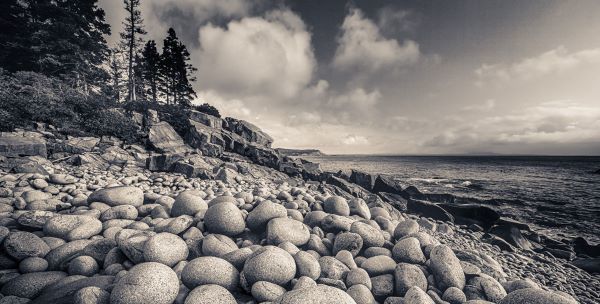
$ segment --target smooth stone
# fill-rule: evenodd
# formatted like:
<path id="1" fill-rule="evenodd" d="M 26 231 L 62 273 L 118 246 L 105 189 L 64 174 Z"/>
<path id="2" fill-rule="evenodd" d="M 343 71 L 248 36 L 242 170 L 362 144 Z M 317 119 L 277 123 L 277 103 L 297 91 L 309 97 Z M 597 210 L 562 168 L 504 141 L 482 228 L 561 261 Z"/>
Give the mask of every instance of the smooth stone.
<path id="1" fill-rule="evenodd" d="M 279 204 L 274 203 L 266 199 L 256 206 L 248 215 L 246 220 L 248 228 L 253 231 L 258 232 L 264 231 L 267 227 L 267 223 L 276 218 L 287 218 L 287 212 L 285 207 Z"/>
<path id="2" fill-rule="evenodd" d="M 280 285 L 286 284 L 296 276 L 296 264 L 293 257 L 287 252 L 280 248 L 272 246 L 266 246 L 257 250 L 249 257 L 244 266 L 243 269 L 244 276 L 248 286 L 252 286 L 255 282 L 261 281 L 265 281 Z"/>
<path id="3" fill-rule="evenodd" d="M 235 204 L 228 202 L 222 202 L 211 206 L 208 208 L 204 217 L 204 222 L 209 232 L 232 236 L 236 236 L 243 232 L 246 224 L 241 212 Z"/>
<path id="4" fill-rule="evenodd" d="M 68 271 L 69 275 L 75 275 L 92 276 L 98 273 L 99 269 L 99 266 L 95 259 L 89 256 L 78 256 L 69 262 L 68 267 Z"/>
<path id="5" fill-rule="evenodd" d="M 507 294 L 503 286 L 496 280 L 490 276 L 482 273 L 468 281 L 468 285 L 478 291 L 478 293 L 484 296 L 486 300 L 496 303 L 503 299 Z"/>
<path id="6" fill-rule="evenodd" d="M 0 293 L 6 296 L 15 296 L 23 298 L 33 299 L 41 293 L 44 288 L 59 281 L 67 276 L 66 273 L 59 271 L 49 271 L 45 272 L 39 272 L 23 274 L 5 283 L 0 290 Z"/>
<path id="7" fill-rule="evenodd" d="M 250 256 L 253 252 L 250 248 L 246 247 L 244 248 L 240 248 L 228 253 L 221 256 L 221 258 L 229 262 L 237 268 L 235 269 L 242 269 L 246 261 Z"/>
<path id="8" fill-rule="evenodd" d="M 350 271 L 349 267 L 340 261 L 333 257 L 329 256 L 324 256 L 319 258 L 319 262 L 321 269 L 321 278 L 328 278 L 337 280 L 341 280 L 345 279 L 346 275 Z"/>
<path id="9" fill-rule="evenodd" d="M 451 248 L 446 245 L 437 245 L 432 250 L 430 254 L 430 267 L 438 285 L 438 289 L 444 290 L 449 287 L 456 287 L 462 290 L 465 285 L 465 276 L 459 260 L 454 253 Z"/>
<path id="10" fill-rule="evenodd" d="M 63 185 L 68 185 L 73 184 L 77 182 L 76 178 L 70 175 L 64 174 L 50 174 L 49 177 L 49 181 L 54 184 Z"/>
<path id="11" fill-rule="evenodd" d="M 270 282 L 264 281 L 258 281 L 252 285 L 251 291 L 252 297 L 258 302 L 270 302 L 275 300 L 286 292 L 286 289 L 276 284 Z"/>
<path id="12" fill-rule="evenodd" d="M 176 197 L 174 202 L 171 208 L 170 216 L 176 217 L 182 215 L 188 215 L 193 216 L 199 212 L 208 209 L 208 205 L 202 197 L 198 196 L 196 191 L 183 191 Z"/>
<path id="13" fill-rule="evenodd" d="M 372 288 L 372 284 L 369 275 L 364 269 L 360 268 L 356 268 L 351 270 L 347 273 L 346 280 L 345 279 L 346 286 L 350 287 L 356 285 L 362 285 L 366 286 L 369 290 Z"/>
<path id="14" fill-rule="evenodd" d="M 342 250 L 346 250 L 350 252 L 354 256 L 356 256 L 363 246 L 363 239 L 359 234 L 350 232 L 342 232 L 337 235 L 334 242 L 333 247 L 333 254 L 336 254 Z"/>
<path id="15" fill-rule="evenodd" d="M 110 300 L 110 293 L 98 287 L 94 286 L 88 286 L 90 287 L 85 287 L 79 290 L 74 294 L 73 299 L 73 304 L 109 304 Z"/>
<path id="16" fill-rule="evenodd" d="M 212 284 L 195 287 L 192 291 L 191 290 L 185 299 L 184 304 L 237 304 L 237 302 L 233 295 L 225 288 L 221 286 Z"/>
<path id="17" fill-rule="evenodd" d="M 92 242 L 89 240 L 76 240 L 64 244 L 58 247 L 51 250 L 45 257 L 49 264 L 48 269 L 51 270 L 61 270 L 66 269 L 67 264 L 70 260 L 79 255 L 83 253 L 84 248 Z"/>
<path id="18" fill-rule="evenodd" d="M 449 302 L 451 304 L 461 304 L 467 301 L 467 298 L 464 292 L 456 287 L 448 287 L 442 296 L 442 300 Z"/>
<path id="19" fill-rule="evenodd" d="M 164 220 L 155 226 L 155 232 L 159 233 L 164 232 L 175 234 L 179 234 L 187 230 L 194 223 L 194 219 L 188 215 L 183 215 L 178 217 Z"/>
<path id="20" fill-rule="evenodd" d="M 45 259 L 38 257 L 30 257 L 23 259 L 19 264 L 19 270 L 21 273 L 25 273 L 42 272 L 47 270 L 48 268 L 48 263 Z"/>
<path id="21" fill-rule="evenodd" d="M 378 276 L 371 278 L 372 286 L 372 294 L 377 298 L 384 298 L 393 295 L 394 289 L 394 276 L 390 274 L 386 274 Z"/>
<path id="22" fill-rule="evenodd" d="M 174 234 L 163 232 L 165 233 L 159 233 L 150 237 L 145 243 L 143 247 L 143 254 L 145 262 L 156 262 L 164 264 L 170 267 L 172 267 L 179 262 L 187 259 L 189 252 L 186 242 L 178 236 Z"/>
<path id="23" fill-rule="evenodd" d="M 354 285 L 348 288 L 346 292 L 349 295 L 354 299 L 356 303 L 367 304 L 375 304 L 377 303 L 370 290 L 365 286 L 360 284 L 358 285 Z"/>
<path id="24" fill-rule="evenodd" d="M 411 237 L 400 239 L 392 249 L 392 256 L 397 262 L 401 262 L 415 264 L 425 264 L 426 259 L 421 249 L 420 243 L 417 238 Z"/>
<path id="25" fill-rule="evenodd" d="M 332 287 L 324 285 L 319 285 L 313 288 L 302 288 L 289 291 L 274 301 L 273 304 L 298 304 L 309 303 L 332 304 L 356 304 L 352 297 L 342 290 Z"/>
<path id="26" fill-rule="evenodd" d="M 408 219 L 404 221 L 399 223 L 394 230 L 394 238 L 396 239 L 400 239 L 404 237 L 418 232 L 419 230 L 419 225 L 416 221 L 411 219 Z"/>
<path id="27" fill-rule="evenodd" d="M 354 198 L 350 200 L 349 199 L 348 204 L 351 216 L 352 215 L 357 215 L 365 219 L 371 219 L 371 213 L 369 208 L 367 204 L 363 199 L 359 198 Z"/>
<path id="28" fill-rule="evenodd" d="M 321 268 L 318 260 L 311 254 L 304 251 L 299 251 L 294 255 L 294 259 L 296 264 L 297 274 L 298 277 L 304 276 L 308 277 L 314 280 L 318 279 L 321 274 Z"/>
<path id="29" fill-rule="evenodd" d="M 200 285 L 213 284 L 221 286 L 229 290 L 234 290 L 238 287 L 239 281 L 239 272 L 232 264 L 221 258 L 215 257 L 199 257 L 186 264 L 181 273 L 181 280 L 188 288 L 193 289 Z"/>
<path id="30" fill-rule="evenodd" d="M 296 281 L 294 285 L 293 283 L 293 289 L 312 288 L 316 287 L 317 285 L 318 284 L 314 280 L 310 278 L 305 276 L 300 276 Z"/>
<path id="31" fill-rule="evenodd" d="M 90 216 L 74 215 L 57 215 L 57 216 L 50 218 L 45 224 L 43 228 L 44 233 L 49 236 L 59 237 L 67 241 L 86 239 L 98 234 L 102 231 L 102 222 L 95 218 Z"/>
<path id="32" fill-rule="evenodd" d="M 399 263 L 394 270 L 395 288 L 396 295 L 400 296 L 404 296 L 405 294 L 411 287 L 416 286 L 423 290 L 427 290 L 428 283 L 424 273 L 418 266 L 410 264 L 404 263 Z"/>
<path id="33" fill-rule="evenodd" d="M 435 303 L 427 293 L 420 288 L 416 286 L 412 286 L 408 291 L 404 297 L 404 299 L 403 303 L 406 304 L 435 304 Z"/>
<path id="34" fill-rule="evenodd" d="M 558 293 L 544 290 L 536 288 L 527 288 L 514 291 L 510 293 L 499 302 L 499 304 L 576 304 L 577 302 L 563 296 Z"/>
<path id="35" fill-rule="evenodd" d="M 377 276 L 385 274 L 393 274 L 396 267 L 396 262 L 391 258 L 387 256 L 376 256 L 367 259 L 359 266 L 367 271 L 371 277 Z"/>
<path id="36" fill-rule="evenodd" d="M 238 247 L 234 241 L 230 238 L 224 235 L 218 234 L 210 234 L 202 239 L 202 253 L 207 256 L 212 256 L 221 257 L 225 255 L 238 249 Z"/>
<path id="37" fill-rule="evenodd" d="M 122 219 L 135 220 L 138 216 L 138 212 L 137 208 L 131 205 L 121 205 L 117 206 L 111 207 L 103 212 L 100 217 L 100 221 L 105 221 L 113 219 Z"/>
<path id="38" fill-rule="evenodd" d="M 278 245 L 284 242 L 289 242 L 297 246 L 304 246 L 309 240 L 310 236 L 310 232 L 307 226 L 301 222 L 290 218 L 274 218 L 269 221 L 267 225 L 267 240 L 269 244 Z"/>
<path id="39" fill-rule="evenodd" d="M 357 221 L 351 225 L 350 232 L 359 234 L 363 241 L 363 248 L 376 247 L 382 247 L 385 243 L 385 239 L 383 235 L 380 230 L 366 223 L 361 222 Z"/>
<path id="40" fill-rule="evenodd" d="M 144 194 L 142 190 L 136 187 L 128 186 L 119 186 L 117 187 L 107 188 L 95 191 L 88 198 L 88 203 L 97 202 L 101 202 L 106 204 L 110 206 L 127 205 L 131 205 L 137 207 L 142 206 L 144 199 Z"/>
<path id="41" fill-rule="evenodd" d="M 347 202 L 343 197 L 337 196 L 331 196 L 326 199 L 323 204 L 323 209 L 326 213 L 339 215 L 344 216 L 349 216 L 350 214 L 350 210 L 349 206 Z"/>
<path id="42" fill-rule="evenodd" d="M 118 247 L 127 258 L 135 264 L 141 263 L 145 261 L 144 252 L 144 248 L 145 244 L 155 232 L 147 231 L 140 231 L 134 230 L 131 235 L 127 228 L 116 234 L 117 243 Z"/>
<path id="43" fill-rule="evenodd" d="M 106 256 L 111 250 L 117 246 L 117 242 L 113 239 L 109 239 L 106 238 L 94 240 L 88 245 L 84 248 L 83 253 L 85 255 L 91 256 L 99 262 L 103 262 Z"/>
<path id="44" fill-rule="evenodd" d="M 147 262 L 136 265 L 132 268 L 120 279 L 111 292 L 110 304 L 143 304 L 147 303 L 164 304 L 171 304 L 176 298 L 179 292 L 179 280 L 176 273 L 170 268 L 163 264 L 152 262 Z"/>
<path id="45" fill-rule="evenodd" d="M 5 237 L 3 244 L 4 251 L 10 256 L 17 260 L 22 260 L 29 257 L 43 257 L 47 255 L 50 250 L 50 248 L 43 240 L 33 233 L 17 231 L 9 233 L 7 237 Z"/>

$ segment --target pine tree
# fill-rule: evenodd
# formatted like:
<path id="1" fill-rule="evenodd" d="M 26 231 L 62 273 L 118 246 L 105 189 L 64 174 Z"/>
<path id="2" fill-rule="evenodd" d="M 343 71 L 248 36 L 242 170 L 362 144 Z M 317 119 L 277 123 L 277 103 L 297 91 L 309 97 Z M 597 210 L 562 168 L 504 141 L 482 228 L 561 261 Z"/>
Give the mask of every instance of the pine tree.
<path id="1" fill-rule="evenodd" d="M 125 81 L 123 73 L 124 71 L 124 59 L 123 52 L 117 48 L 111 49 L 111 54 L 108 61 L 108 68 L 110 76 L 109 94 L 117 103 L 122 101 L 123 92 L 126 88 L 124 81 Z"/>
<path id="2" fill-rule="evenodd" d="M 57 76 L 71 81 L 73 85 L 88 91 L 88 84 L 98 87 L 104 83 L 108 76 L 102 66 L 108 55 L 108 47 L 103 35 L 110 35 L 110 27 L 105 21 L 104 11 L 97 6 L 97 0 L 62 1 L 48 0 L 2 0 L 0 6 L 0 65 L 8 71 L 13 72 L 21 70 L 38 72 L 50 76 Z"/>
<path id="3" fill-rule="evenodd" d="M 143 41 L 142 35 L 146 34 L 143 25 L 143 20 L 139 8 L 140 4 L 140 0 L 123 0 L 125 10 L 127 11 L 127 16 L 123 24 L 125 29 L 120 34 L 122 47 L 127 50 L 127 77 L 128 101 L 136 101 L 136 78 L 134 74 L 135 57 L 138 53 L 139 48 Z"/>
<path id="4" fill-rule="evenodd" d="M 168 34 L 163 43 L 163 51 L 161 57 L 161 72 L 162 82 L 161 91 L 166 97 L 167 104 L 190 105 L 191 100 L 196 94 L 190 82 L 195 80 L 193 73 L 197 70 L 189 63 L 190 55 L 184 44 L 180 42 L 174 30 L 170 27 Z"/>
<path id="5" fill-rule="evenodd" d="M 142 63 L 143 72 L 142 76 L 143 76 L 144 83 L 147 88 L 147 93 L 150 100 L 154 103 L 158 103 L 158 89 L 160 73 L 159 69 L 160 65 L 161 57 L 157 50 L 155 41 L 150 39 L 145 45 L 144 49 L 142 53 L 142 57 L 143 65 Z"/>

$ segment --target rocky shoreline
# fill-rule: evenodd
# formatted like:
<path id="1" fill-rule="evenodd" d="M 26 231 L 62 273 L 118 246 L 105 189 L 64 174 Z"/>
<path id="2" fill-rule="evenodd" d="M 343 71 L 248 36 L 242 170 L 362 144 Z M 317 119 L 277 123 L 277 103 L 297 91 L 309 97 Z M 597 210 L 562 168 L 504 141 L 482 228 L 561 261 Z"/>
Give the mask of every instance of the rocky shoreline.
<path id="1" fill-rule="evenodd" d="M 268 135 L 241 120 L 222 120 L 198 113 L 189 132 L 181 137 L 167 123 L 155 121 L 150 128 L 147 145 L 125 144 L 114 138 L 65 138 L 50 130 L 22 131 L 0 137 L 0 291 L 0 303 L 439 303 L 597 303 L 600 298 L 600 278 L 579 268 L 597 272 L 597 248 L 582 241 L 553 240 L 528 230 L 527 225 L 506 219 L 482 203 L 447 195 L 425 194 L 384 177 L 357 172 L 322 172 L 317 164 L 283 156 L 271 149 Z"/>

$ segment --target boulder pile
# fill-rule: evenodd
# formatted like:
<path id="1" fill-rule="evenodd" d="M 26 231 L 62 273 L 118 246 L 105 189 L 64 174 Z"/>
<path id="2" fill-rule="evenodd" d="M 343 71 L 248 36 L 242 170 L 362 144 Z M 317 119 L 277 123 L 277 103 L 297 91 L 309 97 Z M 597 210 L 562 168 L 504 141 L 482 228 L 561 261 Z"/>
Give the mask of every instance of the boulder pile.
<path id="1" fill-rule="evenodd" d="M 376 195 L 357 198 L 335 186 L 290 179 L 278 172 L 252 164 L 226 163 L 218 164 L 213 171 L 227 170 L 222 179 L 190 178 L 180 174 L 151 172 L 141 168 L 124 168 L 120 170 L 100 170 L 96 168 L 54 164 L 53 174 L 0 172 L 0 303 L 183 303 L 452 303 L 508 303 L 592 303 L 598 299 L 599 281 L 572 266 L 559 268 L 566 278 L 579 278 L 586 281 L 588 293 L 574 292 L 565 281 L 562 288 L 552 289 L 543 285 L 544 269 L 528 276 L 497 262 L 510 258 L 508 265 L 528 261 L 526 255 L 495 256 L 501 253 L 498 247 L 483 242 L 475 251 L 460 246 L 478 238 L 473 232 L 453 223 L 402 212 Z M 371 184 L 368 178 L 355 175 L 355 179 Z M 258 177 L 248 172 L 267 172 Z"/>

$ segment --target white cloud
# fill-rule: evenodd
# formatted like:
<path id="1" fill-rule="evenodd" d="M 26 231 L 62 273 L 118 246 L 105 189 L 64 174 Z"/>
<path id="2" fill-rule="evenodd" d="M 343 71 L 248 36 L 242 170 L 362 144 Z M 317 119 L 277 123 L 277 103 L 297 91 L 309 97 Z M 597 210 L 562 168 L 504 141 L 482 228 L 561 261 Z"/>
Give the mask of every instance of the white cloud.
<path id="1" fill-rule="evenodd" d="M 588 49 L 575 52 L 569 52 L 563 45 L 557 48 L 543 53 L 537 56 L 524 59 L 518 62 L 510 64 L 484 64 L 474 72 L 478 78 L 477 84 L 481 85 L 488 81 L 492 82 L 494 81 L 529 80 L 549 74 L 554 74 L 570 70 L 585 64 L 600 63 L 600 48 Z"/>
<path id="2" fill-rule="evenodd" d="M 496 104 L 494 99 L 488 99 L 483 102 L 484 103 L 479 104 L 475 104 L 463 107 L 463 110 L 468 111 L 474 111 L 485 112 L 490 111 L 495 108 Z"/>
<path id="3" fill-rule="evenodd" d="M 356 145 L 367 145 L 369 144 L 369 140 L 366 137 L 357 135 L 348 135 L 342 139 L 342 143 L 345 145 L 353 146 Z"/>
<path id="4" fill-rule="evenodd" d="M 238 96 L 262 94 L 287 98 L 294 96 L 310 82 L 316 65 L 311 43 L 311 34 L 307 32 L 301 19 L 289 10 L 278 10 L 269 13 L 264 17 L 246 17 L 238 21 L 230 21 L 225 28 L 209 24 L 200 28 L 200 49 L 193 54 L 195 61 L 202 70 L 198 74 L 198 83 L 200 87 L 213 89 L 228 93 L 234 92 Z"/>
<path id="5" fill-rule="evenodd" d="M 566 147 L 570 144 L 579 143 L 600 143 L 600 107 L 586 106 L 567 100 L 562 100 L 541 103 L 535 106 L 527 107 L 506 115 L 490 116 L 459 123 L 453 127 L 448 127 L 445 131 L 422 143 L 426 147 L 441 147 L 445 151 L 449 150 L 462 152 L 487 150 L 496 152 L 519 151 L 535 145 L 543 144 L 562 145 Z M 535 153 L 544 153 L 542 149 Z"/>
<path id="6" fill-rule="evenodd" d="M 338 46 L 333 61 L 333 66 L 342 71 L 355 70 L 375 72 L 382 69 L 395 68 L 416 63 L 420 55 L 419 46 L 415 41 L 407 40 L 400 44 L 396 39 L 387 39 L 380 34 L 380 30 L 374 22 L 366 18 L 360 10 L 356 9 L 351 9 L 348 15 L 346 16 L 341 28 L 342 31 L 338 41 Z"/>
<path id="7" fill-rule="evenodd" d="M 349 108 L 366 109 L 371 108 L 379 102 L 381 98 L 381 94 L 378 90 L 374 90 L 370 92 L 365 91 L 363 88 L 357 88 L 345 93 L 338 95 L 331 96 L 327 104 L 333 108 L 342 109 L 348 110 Z"/>

